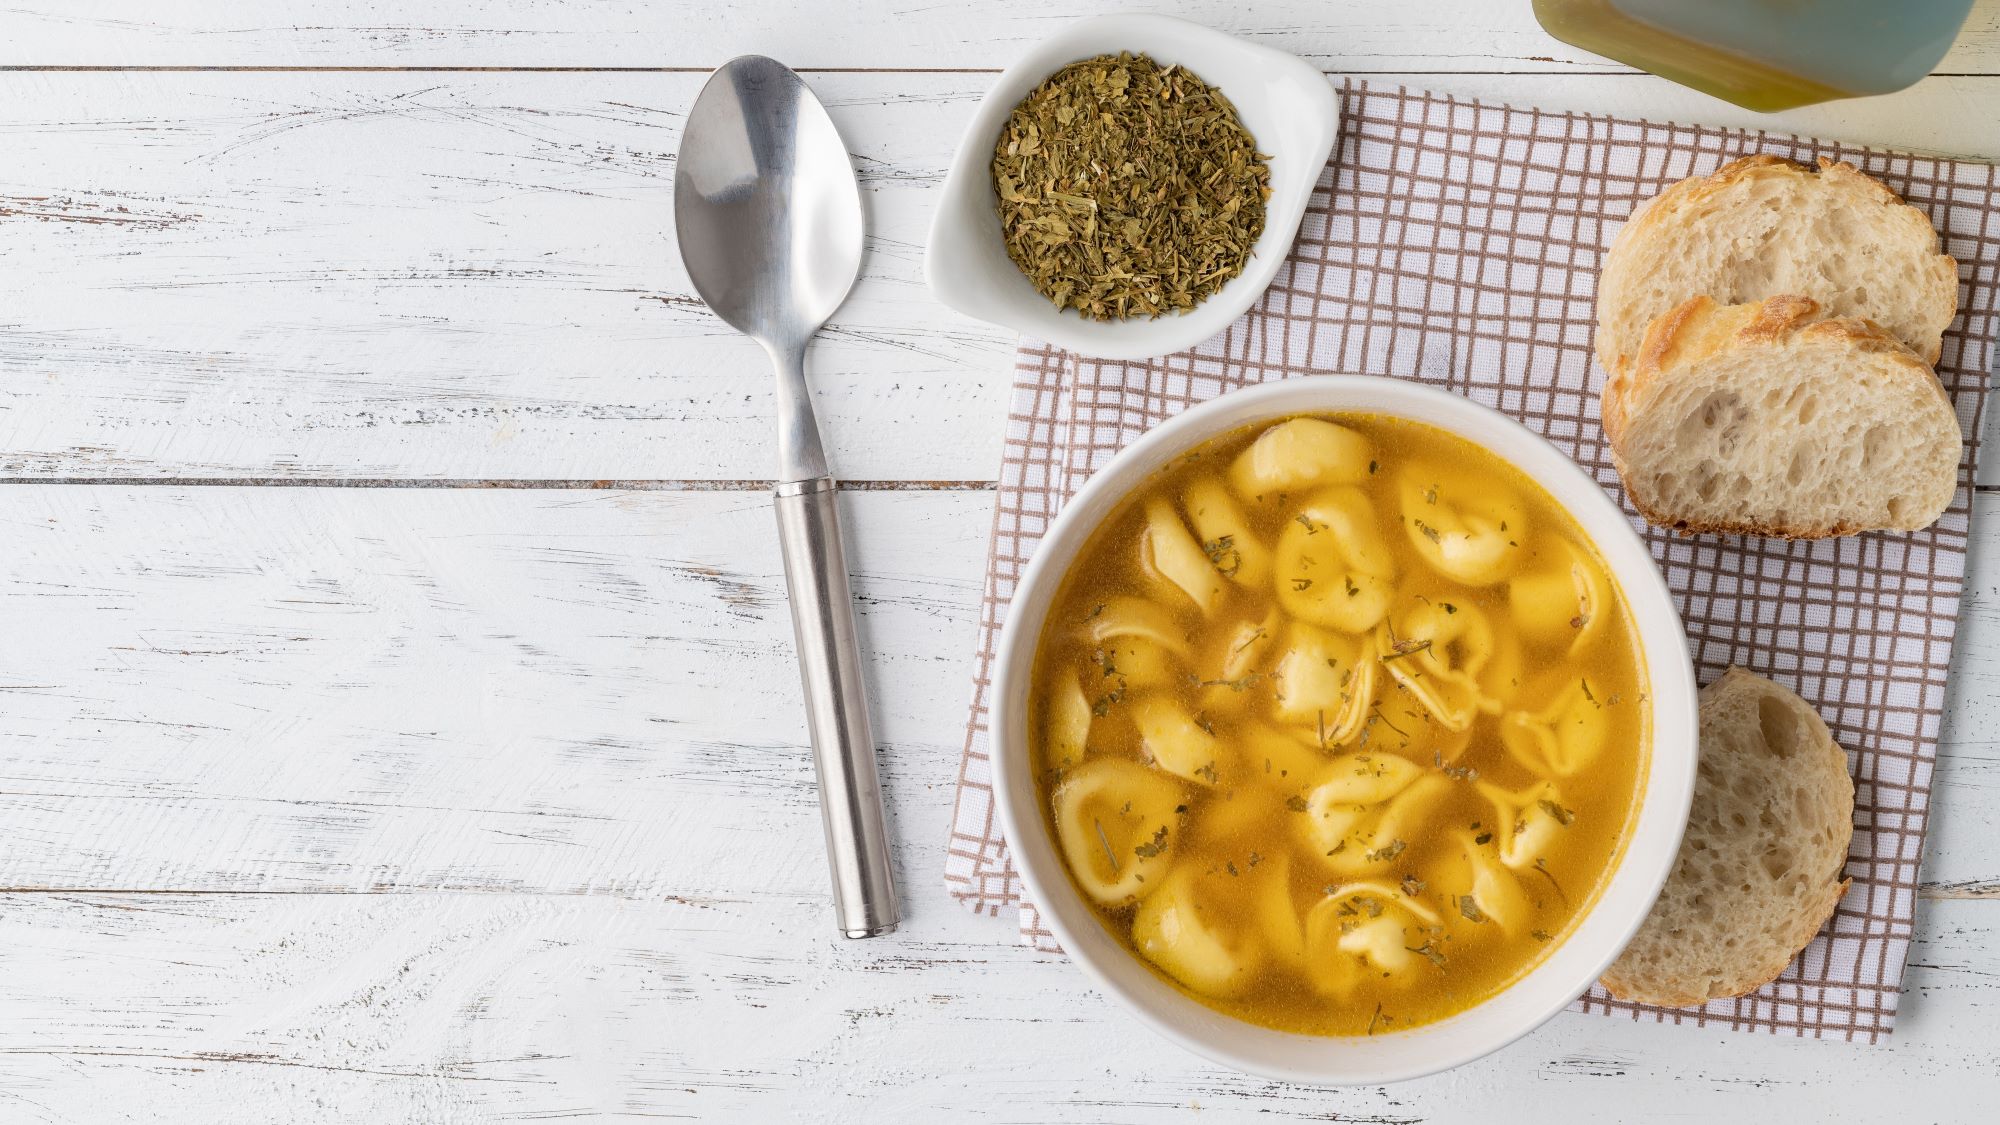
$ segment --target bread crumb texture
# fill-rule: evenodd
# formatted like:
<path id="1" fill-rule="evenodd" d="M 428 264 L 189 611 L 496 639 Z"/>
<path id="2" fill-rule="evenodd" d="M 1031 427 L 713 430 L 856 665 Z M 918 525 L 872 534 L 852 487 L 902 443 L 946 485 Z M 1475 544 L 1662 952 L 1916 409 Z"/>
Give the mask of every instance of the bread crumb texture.
<path id="1" fill-rule="evenodd" d="M 1676 865 L 1647 921 L 1601 982 L 1617 998 L 1657 1005 L 1691 1006 L 1748 993 L 1775 979 L 1829 919 L 1849 883 L 1842 876 L 1853 832 L 1854 794 L 1847 758 L 1812 707 L 1791 690 L 1740 668 L 1732 668 L 1700 693 L 1700 766 L 1690 819 Z"/>
<path id="2" fill-rule="evenodd" d="M 1614 459 L 1634 506 L 1655 525 L 1683 531 L 1814 538 L 1874 530 L 1916 530 L 1941 516 L 1956 495 L 1963 442 L 1956 410 L 1927 362 L 1871 320 L 1848 317 L 1823 319 L 1820 303 L 1801 295 L 1780 295 L 1755 303 L 1722 305 L 1704 295 L 1682 302 L 1652 321 L 1629 369 L 1607 379 L 1601 409 Z"/>
<path id="3" fill-rule="evenodd" d="M 1707 176 L 1681 181 L 1637 209 L 1613 239 L 1599 281 L 1597 352 L 1606 371 L 1615 375 L 1634 363 L 1648 324 L 1691 296 L 1704 293 L 1723 305 L 1754 303 L 1779 295 L 1800 295 L 1818 302 L 1832 317 L 1867 317 L 1932 365 L 1940 357 L 1942 336 L 1957 314 L 1958 264 L 1941 250 L 1941 241 L 1927 214 L 1906 203 L 1884 184 L 1846 164 L 1822 158 L 1812 167 L 1764 154 L 1734 160 Z"/>

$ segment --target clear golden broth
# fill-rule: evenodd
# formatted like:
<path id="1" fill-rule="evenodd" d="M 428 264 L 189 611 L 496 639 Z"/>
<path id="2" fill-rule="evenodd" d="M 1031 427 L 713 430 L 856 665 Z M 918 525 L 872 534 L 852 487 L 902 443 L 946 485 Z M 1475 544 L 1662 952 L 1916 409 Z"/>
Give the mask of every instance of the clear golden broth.
<path id="1" fill-rule="evenodd" d="M 1423 424 L 1372 415 L 1329 415 L 1262 424 L 1209 441 L 1155 475 L 1094 532 L 1064 580 L 1036 648 L 1031 739 L 1042 805 L 1070 879 L 1110 933 L 1164 978 L 1202 1003 L 1259 1025 L 1320 1035 L 1370 1034 L 1435 1021 L 1483 1001 L 1526 973 L 1567 935 L 1614 865 L 1643 783 L 1650 710 L 1636 638 L 1620 591 L 1578 526 L 1537 484 L 1477 445 Z"/>

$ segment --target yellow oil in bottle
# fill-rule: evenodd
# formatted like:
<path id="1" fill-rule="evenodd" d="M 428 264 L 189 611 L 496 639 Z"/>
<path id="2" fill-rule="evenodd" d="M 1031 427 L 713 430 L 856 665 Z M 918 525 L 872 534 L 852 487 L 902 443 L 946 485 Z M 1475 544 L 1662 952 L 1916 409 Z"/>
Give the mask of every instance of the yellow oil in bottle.
<path id="1" fill-rule="evenodd" d="M 1970 0 L 1641 0 L 1534 0 L 1534 11 L 1545 29 L 1563 42 L 1629 64 L 1754 110 L 1769 112 L 1835 99 L 1885 93 L 1905 87 L 1927 75 L 1945 55 L 1971 9 Z"/>

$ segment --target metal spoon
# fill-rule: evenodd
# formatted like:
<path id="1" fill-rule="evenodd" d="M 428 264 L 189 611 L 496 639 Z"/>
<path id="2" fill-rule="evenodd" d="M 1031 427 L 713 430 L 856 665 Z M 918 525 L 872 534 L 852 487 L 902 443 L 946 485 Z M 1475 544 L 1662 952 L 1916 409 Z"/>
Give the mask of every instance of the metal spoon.
<path id="1" fill-rule="evenodd" d="M 763 345 L 777 368 L 780 466 L 775 501 L 840 929 L 850 939 L 894 931 L 899 917 L 834 490 L 802 368 L 808 341 L 843 301 L 859 270 L 863 241 L 863 218 L 858 185 L 847 151 L 826 111 L 794 72 L 767 57 L 743 56 L 723 65 L 706 83 L 689 114 L 675 176 L 675 226 L 684 264 L 697 292 L 717 316 Z"/>

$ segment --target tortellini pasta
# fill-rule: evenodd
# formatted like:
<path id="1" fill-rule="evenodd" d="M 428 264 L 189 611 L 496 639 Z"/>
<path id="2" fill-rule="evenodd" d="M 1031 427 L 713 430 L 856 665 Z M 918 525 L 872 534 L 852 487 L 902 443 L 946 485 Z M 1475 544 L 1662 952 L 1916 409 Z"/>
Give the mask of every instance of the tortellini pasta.
<path id="1" fill-rule="evenodd" d="M 1396 565 L 1368 498 L 1359 488 L 1342 487 L 1319 493 L 1306 502 L 1280 532 L 1275 556 L 1276 590 L 1281 607 L 1295 618 L 1325 628 L 1355 634 L 1373 629 L 1386 613 L 1393 593 Z"/>
<path id="2" fill-rule="evenodd" d="M 1186 496 L 1186 508 L 1190 524 L 1205 555 L 1221 575 L 1240 585 L 1260 589 L 1271 579 L 1271 552 L 1253 531 L 1234 498 L 1220 482 L 1212 478 L 1203 478 L 1190 486 Z"/>
<path id="3" fill-rule="evenodd" d="M 1285 853 L 1280 852 L 1253 869 L 1251 892 L 1254 898 L 1256 916 L 1266 949 L 1274 960 L 1296 967 L 1303 965 L 1305 956 L 1304 920 L 1294 896 L 1291 883 L 1291 861 Z"/>
<path id="4" fill-rule="evenodd" d="M 1216 882 L 1229 876 L 1206 873 L 1186 864 L 1175 869 L 1161 888 L 1142 902 L 1132 920 L 1132 939 L 1141 954 L 1177 980 L 1202 994 L 1218 997 L 1231 997 L 1246 988 L 1264 958 L 1253 934 L 1227 923 L 1228 908 L 1214 901 L 1218 893 Z"/>
<path id="5" fill-rule="evenodd" d="M 1141 567 L 1164 586 L 1179 591 L 1204 613 L 1212 611 L 1222 597 L 1224 580 L 1216 565 L 1167 501 L 1160 499 L 1148 504 L 1146 524 L 1139 545 Z"/>
<path id="6" fill-rule="evenodd" d="M 1044 736 L 1048 758 L 1059 767 L 1068 767 L 1080 764 L 1086 753 L 1094 703 L 1086 695 L 1079 677 L 1071 675 L 1056 685 L 1053 696 L 1048 700 Z"/>
<path id="7" fill-rule="evenodd" d="M 1525 510 L 1505 483 L 1464 469 L 1448 469 L 1436 461 L 1410 461 L 1397 474 L 1401 514 L 1411 547 L 1440 574 L 1471 587 L 1488 586 L 1505 578 L 1519 566 L 1523 553 L 1519 546 L 1529 532 Z"/>
<path id="8" fill-rule="evenodd" d="M 1515 872 L 1501 862 L 1498 848 L 1491 842 L 1479 844 L 1477 835 L 1469 830 L 1456 833 L 1458 854 L 1449 862 L 1442 876 L 1442 885 L 1449 899 L 1446 913 L 1475 926 L 1491 923 L 1507 934 L 1518 934 L 1530 925 L 1534 917 L 1534 907 Z"/>
<path id="9" fill-rule="evenodd" d="M 1360 881 L 1336 887 L 1312 908 L 1305 921 L 1305 954 L 1308 977 L 1323 994 L 1346 1000 L 1364 985 L 1385 981 L 1396 987 L 1407 987 L 1423 979 L 1416 975 L 1430 968 L 1429 959 L 1443 956 L 1435 932 L 1442 920 L 1432 908 L 1384 881 Z"/>
<path id="10" fill-rule="evenodd" d="M 1380 666 L 1371 640 L 1350 638 L 1305 625 L 1294 625 L 1285 651 L 1274 666 L 1275 715 L 1322 747 L 1341 746 L 1357 738 L 1367 720 Z"/>
<path id="11" fill-rule="evenodd" d="M 1230 481 L 1240 496 L 1253 503 L 1310 488 L 1339 484 L 1357 484 L 1369 477 L 1375 464 L 1370 440 L 1351 428 L 1316 418 L 1294 418 L 1269 427 L 1237 457 L 1230 468 Z"/>
<path id="12" fill-rule="evenodd" d="M 1132 596 L 1116 596 L 1105 601 L 1086 618 L 1086 633 L 1094 643 L 1103 644 L 1120 638 L 1135 637 L 1147 640 L 1178 657 L 1184 658 L 1189 654 L 1190 646 L 1186 633 L 1175 626 L 1170 615 L 1156 604 Z"/>
<path id="13" fill-rule="evenodd" d="M 1536 565 L 1514 576 L 1508 587 L 1509 609 L 1524 636 L 1543 645 L 1560 645 L 1573 654 L 1582 652 L 1603 630 L 1608 596 L 1607 580 L 1598 562 L 1566 539 L 1553 539 L 1545 557 Z"/>
<path id="14" fill-rule="evenodd" d="M 1272 787 L 1288 794 L 1302 794 L 1321 781 L 1331 769 L 1332 759 L 1323 751 L 1307 743 L 1292 733 L 1262 724 L 1245 726 L 1236 737 L 1242 756 L 1237 772 L 1238 779 Z"/>
<path id="15" fill-rule="evenodd" d="M 1214 784 L 1219 750 L 1215 735 L 1176 701 L 1166 696 L 1146 696 L 1133 704 L 1133 720 L 1139 732 L 1143 748 L 1158 766 L 1181 777 L 1204 784 Z"/>
<path id="16" fill-rule="evenodd" d="M 1612 720 L 1604 701 L 1594 697 L 1586 677 L 1562 683 L 1544 707 L 1534 712 L 1517 711 L 1507 714 L 1500 727 L 1501 739 L 1510 756 L 1542 777 L 1571 777 L 1592 765 L 1606 748 Z"/>
<path id="17" fill-rule="evenodd" d="M 1273 646 L 1275 634 L 1283 628 L 1281 617 L 1274 609 L 1260 620 L 1241 620 L 1233 630 L 1219 635 L 1220 647 L 1211 653 L 1203 666 L 1211 671 L 1200 684 L 1202 710 L 1213 714 L 1222 715 L 1243 711 L 1270 696 L 1267 657 Z"/>
<path id="18" fill-rule="evenodd" d="M 1129 759 L 1098 756 L 1067 772 L 1052 794 L 1054 821 L 1065 864 L 1079 888 L 1101 905 L 1118 905 L 1132 901 L 1155 889 L 1172 863 L 1180 827 L 1180 808 L 1186 804 L 1187 790 L 1174 778 Z"/>
<path id="19" fill-rule="evenodd" d="M 1325 780 L 1305 796 L 1306 834 L 1312 848 L 1332 870 L 1347 875 L 1388 869 L 1414 841 L 1422 840 L 1422 827 L 1431 811 L 1452 784 L 1444 776 L 1391 753 L 1357 753 L 1336 758 Z"/>
<path id="20" fill-rule="evenodd" d="M 1105 678 L 1117 678 L 1121 689 L 1169 688 L 1180 675 L 1179 666 L 1189 656 L 1190 648 L 1186 635 L 1175 626 L 1170 615 L 1156 605 L 1135 597 L 1121 596 L 1106 599 L 1085 623 L 1085 633 L 1093 646 L 1093 657 Z"/>
<path id="21" fill-rule="evenodd" d="M 1363 735 L 1356 744 L 1369 749 L 1392 751 L 1416 761 L 1442 766 L 1454 763 L 1472 746 L 1477 724 L 1455 732 L 1437 721 L 1423 702 L 1394 677 L 1379 671 L 1377 690 L 1364 724 Z"/>
<path id="22" fill-rule="evenodd" d="M 1573 823 L 1576 814 L 1563 804 L 1561 791 L 1552 783 L 1544 781 L 1517 792 L 1485 781 L 1477 783 L 1478 790 L 1491 804 L 1496 820 L 1493 828 L 1498 858 L 1509 868 L 1522 869 L 1535 867 L 1547 857 L 1558 843 L 1561 833 Z"/>
<path id="23" fill-rule="evenodd" d="M 1462 605 L 1442 597 L 1422 599 L 1383 624 L 1378 636 L 1383 668 L 1447 730 L 1461 732 L 1468 730 L 1481 713 L 1498 713 L 1502 704 L 1487 694 L 1482 676 L 1495 654 L 1498 641 L 1488 616 L 1469 600 Z"/>
<path id="24" fill-rule="evenodd" d="M 1628 608 L 1590 541 L 1532 480 L 1452 435 L 1414 422 L 1348 415 L 1294 418 L 1226 435 L 1163 466 L 1088 539 L 1062 580 L 1040 628 L 1025 723 L 1031 769 L 1062 865 L 1101 923 L 1146 966 L 1196 999 L 1275 1028 L 1315 1034 L 1374 1034 L 1442 1018 L 1506 989 L 1573 927 L 1613 864 L 1646 760 L 1651 709 Z M 996 744 L 1011 744 L 1019 712 L 1003 699 L 993 727 Z"/>

